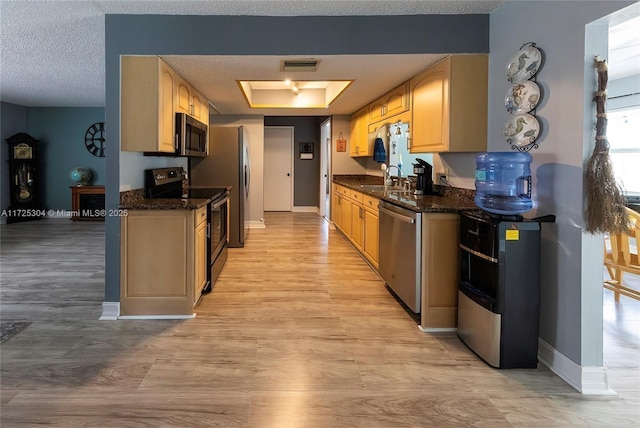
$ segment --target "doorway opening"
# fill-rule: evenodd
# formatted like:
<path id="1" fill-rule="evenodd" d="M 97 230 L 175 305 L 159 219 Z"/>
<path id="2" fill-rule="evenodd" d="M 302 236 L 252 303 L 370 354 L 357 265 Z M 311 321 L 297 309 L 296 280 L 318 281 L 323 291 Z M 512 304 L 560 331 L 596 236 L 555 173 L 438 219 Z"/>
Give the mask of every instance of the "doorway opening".
<path id="1" fill-rule="evenodd" d="M 608 54 L 607 58 L 608 70 L 607 103 L 606 108 L 608 119 L 607 138 L 610 145 L 609 151 L 616 178 L 621 185 L 631 209 L 640 210 L 640 191 L 640 182 L 637 175 L 637 165 L 640 158 L 640 148 L 636 141 L 637 133 L 640 128 L 640 42 L 637 35 L 637 29 L 640 24 L 640 11 L 636 10 L 619 22 L 611 22 L 608 32 Z M 637 368 L 640 364 L 637 353 L 640 349 L 640 301 L 622 294 L 616 298 L 614 292 L 603 288 L 603 363 L 609 369 Z M 620 282 L 625 286 L 640 291 L 640 276 L 629 273 L 624 273 Z M 603 281 L 611 279 L 608 270 L 603 268 Z M 638 248 L 636 236 L 635 241 L 636 252 Z M 633 246 L 633 238 L 629 238 Z M 610 240 L 604 240 L 606 245 Z"/>
<path id="2" fill-rule="evenodd" d="M 321 144 L 320 151 L 320 184 L 319 195 L 320 215 L 330 222 L 330 204 L 331 196 L 330 192 L 331 184 L 331 118 L 329 118 L 321 124 L 320 137 Z"/>

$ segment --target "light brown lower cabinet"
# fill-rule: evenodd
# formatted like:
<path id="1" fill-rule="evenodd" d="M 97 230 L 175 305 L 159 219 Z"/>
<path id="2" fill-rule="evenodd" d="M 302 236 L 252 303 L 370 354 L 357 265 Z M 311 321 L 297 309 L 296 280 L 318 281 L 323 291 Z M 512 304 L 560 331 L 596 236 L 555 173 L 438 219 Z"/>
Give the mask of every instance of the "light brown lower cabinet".
<path id="1" fill-rule="evenodd" d="M 376 269 L 378 268 L 379 252 L 379 217 L 377 207 L 375 211 L 365 208 L 364 211 L 364 236 L 363 253 Z"/>
<path id="2" fill-rule="evenodd" d="M 422 282 L 421 305 L 421 327 L 428 330 L 456 328 L 457 322 L 457 295 L 459 272 L 459 213 L 431 213 L 422 215 L 422 261 L 421 270 Z"/>
<path id="3" fill-rule="evenodd" d="M 207 206 L 194 210 L 128 210 L 128 216 L 121 218 L 121 256 L 120 311 L 123 316 L 193 315 L 195 305 L 206 282 L 206 224 Z"/>
<path id="4" fill-rule="evenodd" d="M 333 207 L 333 215 L 332 219 L 337 228 L 347 237 L 354 246 L 370 263 L 374 268 L 378 269 L 378 241 L 379 237 L 378 226 L 378 199 L 356 191 L 351 190 L 343 186 L 334 184 L 332 197 Z"/>

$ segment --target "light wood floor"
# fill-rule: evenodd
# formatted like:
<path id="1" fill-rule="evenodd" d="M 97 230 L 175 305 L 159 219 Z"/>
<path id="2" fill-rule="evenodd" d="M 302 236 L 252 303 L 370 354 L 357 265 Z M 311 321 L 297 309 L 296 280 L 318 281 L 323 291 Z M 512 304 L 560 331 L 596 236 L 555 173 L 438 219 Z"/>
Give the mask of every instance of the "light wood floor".
<path id="1" fill-rule="evenodd" d="M 212 293 L 203 299 L 195 319 L 178 321 L 100 321 L 104 275 L 103 224 L 50 220 L 1 226 L 1 319 L 29 321 L 33 324 L 1 345 L 1 427 L 46 425 L 66 427 L 319 427 L 635 427 L 640 423 L 639 367 L 616 367 L 608 372 L 618 396 L 584 397 L 544 367 L 531 370 L 495 370 L 476 357 L 452 334 L 424 334 L 391 296 L 378 277 L 337 232 L 315 214 L 266 213 L 266 230 L 251 229 L 246 248 L 230 250 L 230 257 Z"/>

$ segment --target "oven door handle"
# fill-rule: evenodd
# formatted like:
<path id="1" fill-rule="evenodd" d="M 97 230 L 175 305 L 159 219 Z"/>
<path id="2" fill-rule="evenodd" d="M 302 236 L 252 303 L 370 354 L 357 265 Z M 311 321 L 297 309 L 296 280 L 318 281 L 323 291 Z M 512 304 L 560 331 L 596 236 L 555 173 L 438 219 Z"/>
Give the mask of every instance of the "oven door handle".
<path id="1" fill-rule="evenodd" d="M 379 206 L 379 210 L 385 214 L 400 220 L 407 223 L 414 224 L 416 220 L 413 218 L 402 215 L 387 209 L 383 206 Z"/>
<path id="2" fill-rule="evenodd" d="M 499 260 L 495 258 L 482 253 L 469 248 L 463 244 L 459 244 L 459 246 L 462 250 L 481 258 L 487 261 L 494 263 L 499 263 Z"/>
<path id="3" fill-rule="evenodd" d="M 213 203 L 212 204 L 212 209 L 218 208 L 227 202 L 228 198 L 229 197 L 224 197 L 224 198 L 220 200 Z"/>

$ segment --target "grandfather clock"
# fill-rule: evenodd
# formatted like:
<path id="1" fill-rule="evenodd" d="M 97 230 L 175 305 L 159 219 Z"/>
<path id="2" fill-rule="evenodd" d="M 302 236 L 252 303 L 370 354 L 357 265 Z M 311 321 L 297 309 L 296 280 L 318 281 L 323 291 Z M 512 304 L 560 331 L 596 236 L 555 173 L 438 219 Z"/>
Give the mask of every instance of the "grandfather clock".
<path id="1" fill-rule="evenodd" d="M 43 217 L 44 211 L 40 205 L 38 188 L 39 186 L 37 152 L 37 145 L 38 141 L 26 133 L 18 133 L 6 140 L 9 146 L 9 159 L 8 157 L 10 180 L 10 205 L 7 211 L 7 223 L 13 223 L 23 221 L 35 220 Z"/>

